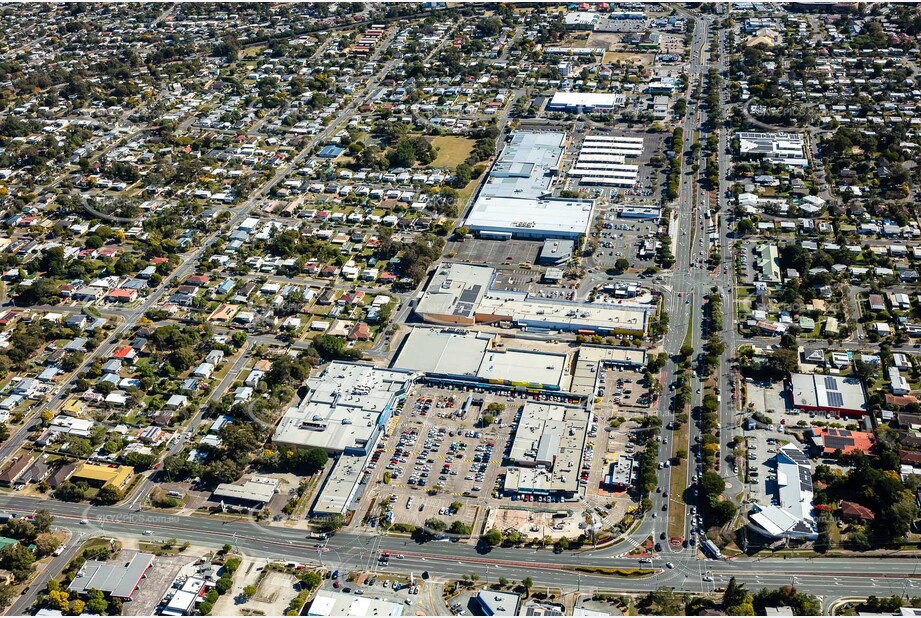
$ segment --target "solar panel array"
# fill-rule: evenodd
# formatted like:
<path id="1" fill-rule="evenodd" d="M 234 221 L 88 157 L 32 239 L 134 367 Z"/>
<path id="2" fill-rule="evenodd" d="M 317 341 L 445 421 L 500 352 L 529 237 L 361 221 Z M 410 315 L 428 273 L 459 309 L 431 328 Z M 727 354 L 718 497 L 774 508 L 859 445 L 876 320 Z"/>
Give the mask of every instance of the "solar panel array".
<path id="1" fill-rule="evenodd" d="M 474 285 L 469 288 L 463 290 L 453 312 L 454 315 L 468 315 L 472 310 L 478 298 L 481 287 L 480 285 Z"/>
<path id="2" fill-rule="evenodd" d="M 838 384 L 836 378 L 829 376 L 824 377 L 827 399 L 829 406 L 837 408 L 843 407 L 844 402 L 842 394 L 838 389 Z"/>

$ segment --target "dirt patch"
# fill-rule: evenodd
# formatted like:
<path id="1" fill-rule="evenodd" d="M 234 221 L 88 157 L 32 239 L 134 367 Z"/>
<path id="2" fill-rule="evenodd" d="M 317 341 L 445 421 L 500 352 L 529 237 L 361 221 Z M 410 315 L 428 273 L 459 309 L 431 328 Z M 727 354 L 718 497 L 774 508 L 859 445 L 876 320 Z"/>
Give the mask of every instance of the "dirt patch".
<path id="1" fill-rule="evenodd" d="M 244 558 L 233 577 L 233 586 L 215 603 L 212 614 L 217 615 L 240 615 L 244 609 L 262 612 L 266 615 L 282 615 L 290 602 L 297 594 L 295 587 L 296 580 L 292 575 L 274 571 L 265 571 L 268 561 Z M 257 593 L 248 601 L 243 595 L 243 589 L 250 585 L 257 586 Z"/>
<path id="2" fill-rule="evenodd" d="M 282 615 L 292 599 L 298 594 L 297 581 L 293 575 L 276 571 L 268 571 L 259 583 L 256 595 L 245 603 L 245 609 L 260 611 L 267 615 Z"/>
<path id="3" fill-rule="evenodd" d="M 555 539 L 564 538 L 575 538 L 584 532 L 584 519 L 580 508 L 575 510 L 564 505 L 558 511 L 550 512 L 535 512 L 527 510 L 511 509 L 492 509 L 488 515 L 485 529 L 496 528 L 504 532 L 514 529 L 524 538 L 528 537 L 536 539 L 540 539 L 546 536 Z M 553 517 L 557 513 L 568 512 L 572 514 L 565 517 Z"/>
<path id="4" fill-rule="evenodd" d="M 647 66 L 652 64 L 654 60 L 654 55 L 650 54 L 623 52 L 617 52 L 609 51 L 604 54 L 603 63 L 607 64 L 612 63 L 619 62 L 636 65 Z"/>

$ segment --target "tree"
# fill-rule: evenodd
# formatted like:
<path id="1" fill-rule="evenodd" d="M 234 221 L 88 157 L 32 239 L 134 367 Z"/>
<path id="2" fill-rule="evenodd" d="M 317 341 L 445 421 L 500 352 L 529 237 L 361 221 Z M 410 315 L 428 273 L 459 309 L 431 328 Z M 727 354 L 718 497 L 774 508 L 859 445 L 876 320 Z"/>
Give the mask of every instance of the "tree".
<path id="1" fill-rule="evenodd" d="M 500 545 L 502 541 L 502 534 L 497 528 L 492 528 L 485 534 L 481 538 L 490 546 L 494 547 Z"/>
<path id="2" fill-rule="evenodd" d="M 18 581 L 24 581 L 30 575 L 35 558 L 32 552 L 21 543 L 16 543 L 7 546 L 0 550 L 0 567 L 8 570 L 12 572 Z"/>
<path id="3" fill-rule="evenodd" d="M 42 533 L 37 536 L 34 541 L 35 547 L 35 553 L 37 558 L 41 558 L 52 554 L 60 544 L 59 540 L 51 534 L 47 533 Z"/>
<path id="4" fill-rule="evenodd" d="M 453 534 L 460 535 L 469 535 L 471 532 L 471 527 L 463 522 L 455 520 L 451 525 L 448 531 Z"/>
<path id="5" fill-rule="evenodd" d="M 24 541 L 32 541 L 36 536 L 36 530 L 33 524 L 27 520 L 19 518 L 11 518 L 3 528 L 5 536 Z"/>
<path id="6" fill-rule="evenodd" d="M 335 514 L 324 519 L 320 526 L 321 530 L 324 532 L 335 532 L 345 526 L 345 520 L 343 516 L 339 514 Z"/>
<path id="7" fill-rule="evenodd" d="M 38 533 L 44 533 L 49 531 L 54 519 L 51 513 L 46 509 L 38 509 L 33 516 L 32 523 Z"/>
<path id="8" fill-rule="evenodd" d="M 75 599 L 71 604 L 69 611 L 70 615 L 76 616 L 80 616 L 83 612 L 86 604 L 83 600 L 79 599 Z"/>
<path id="9" fill-rule="evenodd" d="M 734 517 L 737 511 L 736 505 L 731 500 L 721 500 L 712 506 L 709 512 L 713 524 L 719 526 L 726 524 Z"/>
<path id="10" fill-rule="evenodd" d="M 101 615 L 105 615 L 108 610 L 108 603 L 106 600 L 103 592 L 97 589 L 92 589 L 88 591 L 86 608 L 88 612 Z"/>
<path id="11" fill-rule="evenodd" d="M 428 529 L 437 532 L 441 532 L 447 529 L 447 524 L 443 521 L 439 519 L 435 518 L 430 518 L 425 520 L 424 525 Z"/>
<path id="12" fill-rule="evenodd" d="M 224 575 L 218 579 L 215 585 L 215 589 L 222 595 L 226 593 L 232 586 L 232 578 L 228 575 Z"/>
<path id="13" fill-rule="evenodd" d="M 747 595 L 744 584 L 741 585 L 737 583 L 736 579 L 733 575 L 728 583 L 723 595 L 723 606 L 728 607 L 738 605 L 744 601 Z"/>
<path id="14" fill-rule="evenodd" d="M 9 606 L 17 595 L 15 588 L 9 584 L 0 584 L 0 608 L 4 608 Z"/>
<path id="15" fill-rule="evenodd" d="M 320 586 L 322 582 L 322 578 L 318 573 L 314 571 L 310 571 L 305 574 L 301 575 L 300 579 L 301 583 L 309 589 L 314 589 Z"/>
<path id="16" fill-rule="evenodd" d="M 64 481 L 53 494 L 56 499 L 68 502 L 80 502 L 85 498 L 87 487 L 84 483 L 74 483 L 70 481 Z"/>
<path id="17" fill-rule="evenodd" d="M 507 587 L 509 583 L 509 580 L 503 576 L 500 576 L 498 580 L 499 585 L 503 588 Z"/>
<path id="18" fill-rule="evenodd" d="M 81 437 L 69 436 L 66 449 L 68 453 L 80 458 L 88 457 L 93 451 L 92 444 L 86 439 Z M 112 385 L 109 383 L 105 382 L 100 385 L 107 384 Z"/>
<path id="19" fill-rule="evenodd" d="M 151 468 L 156 461 L 157 457 L 154 453 L 146 453 L 133 452 L 126 455 L 123 459 L 126 465 L 132 466 L 138 472 L 142 472 Z"/>
<path id="20" fill-rule="evenodd" d="M 60 611 L 67 611 L 69 608 L 69 593 L 61 590 L 50 592 L 48 596 L 51 607 Z"/>
<path id="21" fill-rule="evenodd" d="M 528 576 L 521 580 L 521 584 L 525 589 L 525 595 L 527 598 L 530 594 L 530 590 L 533 586 L 533 579 L 529 576 Z"/>
<path id="22" fill-rule="evenodd" d="M 107 505 L 114 504 L 122 500 L 123 498 L 122 492 L 116 487 L 110 484 L 105 484 L 98 492 L 95 499 L 96 503 Z"/>
<path id="23" fill-rule="evenodd" d="M 242 594 L 244 598 L 248 600 L 255 596 L 258 588 L 254 585 L 248 585 L 243 588 Z"/>
<path id="24" fill-rule="evenodd" d="M 627 271 L 630 265 L 628 260 L 624 258 L 618 258 L 615 262 L 614 269 L 617 274 L 621 274 Z"/>
<path id="25" fill-rule="evenodd" d="M 718 473 L 711 471 L 705 471 L 701 477 L 700 483 L 705 494 L 710 498 L 711 502 L 719 496 L 725 490 L 725 481 Z"/>

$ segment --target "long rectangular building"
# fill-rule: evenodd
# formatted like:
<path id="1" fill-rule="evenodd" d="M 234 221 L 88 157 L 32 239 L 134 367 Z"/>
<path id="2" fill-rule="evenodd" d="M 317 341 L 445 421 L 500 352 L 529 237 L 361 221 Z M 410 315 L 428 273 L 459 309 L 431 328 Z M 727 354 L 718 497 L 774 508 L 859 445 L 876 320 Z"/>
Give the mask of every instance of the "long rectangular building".
<path id="1" fill-rule="evenodd" d="M 625 99 L 624 94 L 612 93 L 600 93 L 568 92 L 556 91 L 547 106 L 549 111 L 577 112 L 590 112 L 595 111 L 602 112 L 611 111 L 624 105 Z"/>
<path id="2" fill-rule="evenodd" d="M 490 289 L 495 273 L 494 269 L 475 265 L 443 263 L 433 276 L 416 307 L 417 314 L 427 322 L 448 325 L 500 324 L 507 323 L 523 328 L 540 330 L 577 331 L 595 334 L 622 334 L 634 336 L 646 336 L 649 307 L 645 305 L 585 303 L 537 298 L 522 292 Z"/>
<path id="3" fill-rule="evenodd" d="M 548 132 L 515 132 L 495 162 L 477 196 L 465 221 L 465 225 L 478 236 L 492 238 L 558 238 L 576 240 L 586 235 L 591 224 L 594 200 L 558 198 L 552 196 L 556 184 L 560 176 L 562 158 L 568 139 L 566 133 Z"/>

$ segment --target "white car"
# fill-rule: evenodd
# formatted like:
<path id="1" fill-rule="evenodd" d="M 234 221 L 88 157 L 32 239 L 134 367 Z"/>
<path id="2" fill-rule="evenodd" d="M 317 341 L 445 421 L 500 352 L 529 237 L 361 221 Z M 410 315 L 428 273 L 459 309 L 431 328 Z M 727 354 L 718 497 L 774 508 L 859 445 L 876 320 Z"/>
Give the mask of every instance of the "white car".
<path id="1" fill-rule="evenodd" d="M 674 568 L 674 564 L 672 562 L 668 562 L 667 561 L 666 566 L 668 569 L 672 569 Z"/>
<path id="2" fill-rule="evenodd" d="M 703 575 L 703 581 L 707 582 L 711 582 L 713 581 L 713 577 L 709 575 L 705 575 L 704 577 Z"/>
<path id="3" fill-rule="evenodd" d="M 153 532 L 150 530 L 145 530 L 143 533 L 144 536 L 152 536 Z"/>

